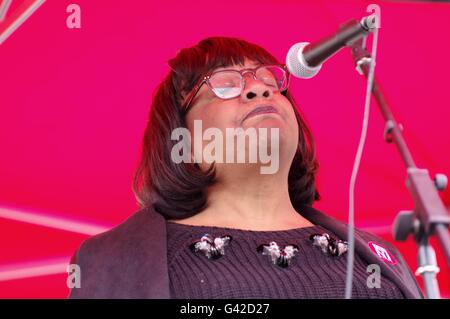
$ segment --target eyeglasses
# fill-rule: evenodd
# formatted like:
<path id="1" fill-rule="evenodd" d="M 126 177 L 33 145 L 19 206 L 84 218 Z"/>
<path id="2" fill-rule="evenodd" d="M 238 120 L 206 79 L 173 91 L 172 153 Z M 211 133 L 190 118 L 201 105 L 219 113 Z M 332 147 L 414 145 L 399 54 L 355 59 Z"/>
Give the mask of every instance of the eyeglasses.
<path id="1" fill-rule="evenodd" d="M 279 91 L 282 92 L 287 90 L 289 82 L 289 73 L 285 65 L 263 65 L 253 69 L 231 70 L 230 69 L 217 71 L 204 76 L 200 82 L 195 86 L 187 98 L 183 108 L 185 115 L 192 106 L 192 102 L 202 86 L 202 85 L 206 83 L 213 93 L 218 97 L 222 99 L 230 99 L 240 95 L 245 86 L 245 80 L 244 75 L 247 73 L 251 73 L 254 79 L 262 82 L 273 90 L 273 92 Z"/>

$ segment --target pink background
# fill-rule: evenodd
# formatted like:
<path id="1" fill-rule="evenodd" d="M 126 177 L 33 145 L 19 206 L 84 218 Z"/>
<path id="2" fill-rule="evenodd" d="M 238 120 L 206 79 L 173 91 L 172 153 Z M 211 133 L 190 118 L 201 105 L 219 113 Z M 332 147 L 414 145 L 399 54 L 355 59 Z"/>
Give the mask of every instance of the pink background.
<path id="1" fill-rule="evenodd" d="M 376 73 L 397 120 L 405 126 L 404 135 L 418 166 L 429 169 L 431 174 L 444 173 L 450 176 L 449 100 L 450 49 L 449 30 L 450 4 L 367 1 L 230 0 L 226 1 L 136 1 L 48 0 L 0 46 L 0 214 L 0 298 L 65 298 L 67 294 L 65 264 L 84 239 L 97 232 L 117 225 L 138 209 L 131 188 L 132 176 L 138 160 L 139 147 L 147 120 L 152 92 L 168 70 L 167 61 L 181 48 L 195 44 L 204 37 L 220 35 L 241 37 L 266 47 L 282 61 L 291 45 L 297 42 L 317 40 L 335 31 L 341 22 L 367 15 L 365 6 L 376 2 L 382 7 Z M 348 185 L 361 127 L 366 81 L 354 70 L 350 51 L 344 50 L 324 65 L 318 76 L 310 80 L 292 80 L 291 88 L 313 131 L 321 166 L 318 178 L 319 189 L 323 198 L 315 207 L 345 222 L 348 211 Z M 392 241 L 404 255 L 412 269 L 416 269 L 416 246 L 411 238 L 405 243 L 394 242 L 391 235 L 390 225 L 400 209 L 413 209 L 413 203 L 405 186 L 405 170 L 395 147 L 383 141 L 383 121 L 376 105 L 372 103 L 367 141 L 356 186 L 356 224 Z M 441 273 L 438 277 L 443 296 L 450 297 L 449 270 L 438 246 L 436 246 Z M 81 6 L 81 29 L 68 29 L 66 25 L 66 8 L 71 2 Z M 450 191 L 441 194 L 446 206 L 450 206 Z"/>

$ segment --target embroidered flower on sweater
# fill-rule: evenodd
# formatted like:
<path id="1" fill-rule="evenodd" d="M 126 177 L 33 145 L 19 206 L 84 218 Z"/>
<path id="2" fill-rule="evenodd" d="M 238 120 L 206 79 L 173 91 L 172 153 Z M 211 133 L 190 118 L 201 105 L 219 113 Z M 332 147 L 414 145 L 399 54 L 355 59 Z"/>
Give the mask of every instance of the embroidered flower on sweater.
<path id="1" fill-rule="evenodd" d="M 283 268 L 287 268 L 289 265 L 293 257 L 295 256 L 299 249 L 298 246 L 293 244 L 282 247 L 278 246 L 276 242 L 273 241 L 268 244 L 263 244 L 257 247 L 258 252 L 269 256 L 273 264 L 274 264 Z"/>
<path id="2" fill-rule="evenodd" d="M 213 238 L 210 234 L 206 234 L 201 237 L 201 239 L 196 241 L 189 246 L 192 251 L 196 253 L 196 252 L 200 251 L 209 259 L 218 259 L 224 255 L 225 255 L 225 247 L 231 242 L 232 238 L 231 236 L 227 235 L 220 237 Z"/>
<path id="3" fill-rule="evenodd" d="M 332 256 L 340 256 L 346 252 L 347 252 L 348 248 L 347 242 L 333 238 L 327 233 L 321 234 L 312 234 L 309 239 L 312 241 L 313 245 L 319 247 L 323 252 Z"/>

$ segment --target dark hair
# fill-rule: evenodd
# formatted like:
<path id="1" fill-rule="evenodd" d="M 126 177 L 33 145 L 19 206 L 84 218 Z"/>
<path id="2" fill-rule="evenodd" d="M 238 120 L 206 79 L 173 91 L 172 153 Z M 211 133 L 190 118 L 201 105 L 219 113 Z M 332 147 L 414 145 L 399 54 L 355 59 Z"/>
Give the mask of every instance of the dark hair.
<path id="1" fill-rule="evenodd" d="M 182 108 L 184 98 L 189 93 L 204 74 L 219 67 L 224 67 L 232 65 L 244 65 L 245 58 L 262 64 L 275 64 L 279 62 L 268 52 L 259 46 L 240 39 L 223 37 L 213 37 L 202 40 L 195 46 L 182 49 L 169 63 L 171 70 L 167 76 L 157 88 L 153 96 L 152 106 L 142 144 L 142 151 L 141 158 L 133 179 L 133 188 L 139 207 L 144 208 L 153 205 L 155 210 L 167 218 L 179 219 L 192 216 L 204 209 L 207 204 L 205 188 L 215 183 L 215 170 L 213 165 L 204 173 L 196 163 L 183 163 L 177 164 L 172 161 L 170 156 L 172 148 L 178 141 L 171 140 L 171 133 L 174 129 L 186 126 Z M 287 91 L 286 96 L 293 105 L 299 128 L 299 138 L 298 147 L 289 171 L 288 182 L 290 198 L 295 209 L 302 204 L 310 205 L 315 200 L 319 200 L 320 196 L 315 186 L 315 176 L 318 168 L 312 135 L 305 121 L 296 106 L 295 102 Z"/>

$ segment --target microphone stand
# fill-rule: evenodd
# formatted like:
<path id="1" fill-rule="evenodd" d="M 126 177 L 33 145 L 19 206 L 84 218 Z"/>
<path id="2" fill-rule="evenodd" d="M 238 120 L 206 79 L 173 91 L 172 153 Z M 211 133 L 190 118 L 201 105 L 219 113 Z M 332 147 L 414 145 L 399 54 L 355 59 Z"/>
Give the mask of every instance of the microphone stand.
<path id="1" fill-rule="evenodd" d="M 418 246 L 418 260 L 419 266 L 415 274 L 423 277 L 427 297 L 431 299 L 440 299 L 440 294 L 436 276 L 439 271 L 437 264 L 435 251 L 429 243 L 429 236 L 436 235 L 441 246 L 446 259 L 447 265 L 450 265 L 450 237 L 448 229 L 450 222 L 450 216 L 437 191 L 443 191 L 447 185 L 447 177 L 442 174 L 437 174 L 433 182 L 427 169 L 421 169 L 417 167 L 402 135 L 402 127 L 397 124 L 376 80 L 374 78 L 372 93 L 386 122 L 385 126 L 384 137 L 387 143 L 394 142 L 406 167 L 407 173 L 406 184 L 414 201 L 414 211 L 400 211 L 394 222 L 393 229 L 394 239 L 398 241 L 405 241 L 410 234 L 412 234 Z M 352 55 L 359 73 L 367 78 L 369 73 L 371 57 L 365 48 L 365 39 L 360 39 L 352 44 Z"/>

